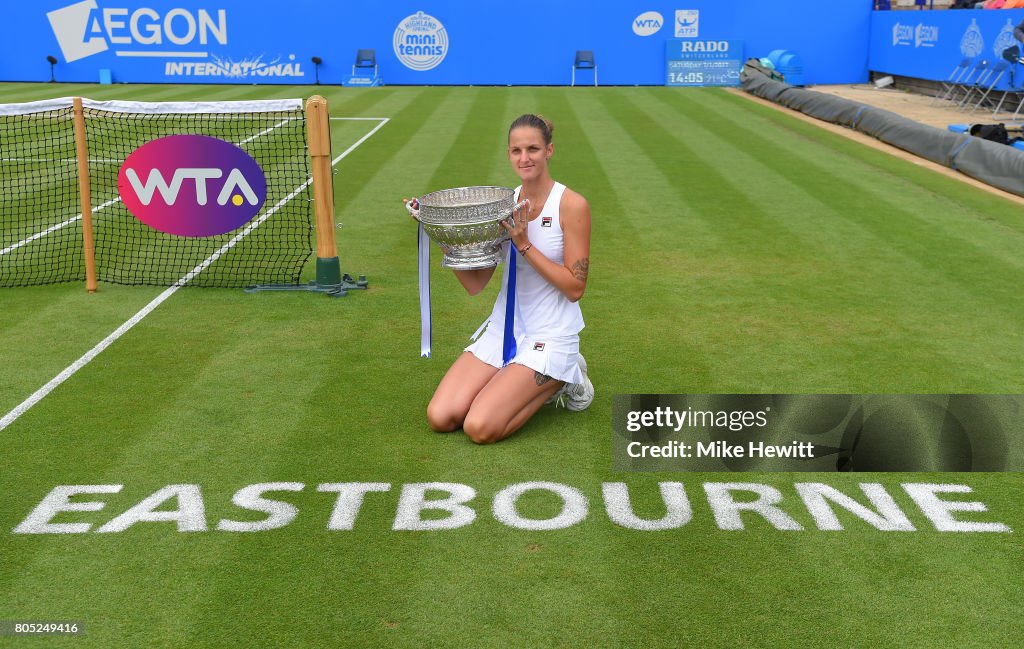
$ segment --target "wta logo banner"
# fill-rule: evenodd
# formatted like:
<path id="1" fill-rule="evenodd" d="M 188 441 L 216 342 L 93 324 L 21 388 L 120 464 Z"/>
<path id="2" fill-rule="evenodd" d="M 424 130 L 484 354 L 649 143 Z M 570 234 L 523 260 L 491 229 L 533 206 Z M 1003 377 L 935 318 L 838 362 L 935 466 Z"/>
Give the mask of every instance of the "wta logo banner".
<path id="1" fill-rule="evenodd" d="M 256 216 L 266 199 L 266 179 L 260 166 L 247 152 L 232 144 L 214 137 L 195 135 L 173 135 L 150 141 L 132 152 L 121 166 L 118 176 L 118 188 L 120 197 L 129 211 L 144 224 L 161 232 L 184 237 L 208 237 L 227 233 L 240 227 Z"/>
<path id="2" fill-rule="evenodd" d="M 653 35 L 660 31 L 664 23 L 664 18 L 658 11 L 649 11 L 639 15 L 633 20 L 632 29 L 634 34 L 645 37 Z"/>

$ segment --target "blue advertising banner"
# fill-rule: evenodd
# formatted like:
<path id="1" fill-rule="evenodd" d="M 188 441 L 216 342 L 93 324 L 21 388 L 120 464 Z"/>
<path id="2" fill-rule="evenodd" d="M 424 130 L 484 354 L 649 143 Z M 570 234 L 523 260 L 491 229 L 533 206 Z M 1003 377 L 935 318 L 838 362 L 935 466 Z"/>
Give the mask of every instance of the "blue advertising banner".
<path id="1" fill-rule="evenodd" d="M 666 42 L 666 86 L 732 86 L 739 85 L 739 76 L 744 62 L 742 41 L 686 39 L 673 39 Z"/>
<path id="2" fill-rule="evenodd" d="M 471 3 L 460 0 L 395 0 L 385 3 L 362 0 L 339 3 L 293 0 L 286 3 L 255 0 L 39 0 L 9 4 L 0 27 L 0 81 L 49 81 L 48 55 L 55 58 L 54 75 L 59 82 L 96 82 L 108 75 L 112 82 L 278 84 L 342 83 L 365 77 L 353 69 L 357 49 L 375 49 L 380 79 L 386 84 L 568 85 L 576 50 L 593 50 L 602 85 L 660 85 L 666 82 L 665 42 L 674 39 L 745 42 L 745 55 L 762 57 L 779 48 L 798 52 L 807 63 L 807 83 L 849 83 L 866 81 L 871 7 L 865 0 L 789 0 L 783 5 L 756 0 L 687 0 L 671 4 L 658 0 L 626 0 L 597 7 L 585 0 L 557 0 L 530 12 L 511 0 Z"/>
<path id="3" fill-rule="evenodd" d="M 947 80 L 964 58 L 977 62 L 986 61 L 992 66 L 1003 63 L 1002 52 L 1013 45 L 1024 46 L 1013 37 L 1014 28 L 1024 19 L 1024 10 L 1000 10 L 996 11 L 970 11 L 872 12 L 869 67 L 873 71 L 932 80 Z M 995 88 L 1004 90 L 1010 88 L 1011 79 L 1019 87 L 1024 80 L 1020 64 L 1008 65 Z"/>

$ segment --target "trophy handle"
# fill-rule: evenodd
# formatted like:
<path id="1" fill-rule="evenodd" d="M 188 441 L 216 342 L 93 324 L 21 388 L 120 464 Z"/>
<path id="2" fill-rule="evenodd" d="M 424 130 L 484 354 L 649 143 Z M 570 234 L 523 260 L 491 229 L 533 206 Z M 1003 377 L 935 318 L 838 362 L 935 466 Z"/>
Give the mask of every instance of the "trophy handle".
<path id="1" fill-rule="evenodd" d="M 531 204 L 529 199 L 524 199 L 516 204 L 505 219 L 510 225 L 514 225 L 514 214 L 518 211 Z"/>
<path id="2" fill-rule="evenodd" d="M 418 199 L 414 198 L 405 203 L 406 209 L 414 219 L 419 220 L 420 215 L 420 211 L 418 208 L 419 204 Z"/>

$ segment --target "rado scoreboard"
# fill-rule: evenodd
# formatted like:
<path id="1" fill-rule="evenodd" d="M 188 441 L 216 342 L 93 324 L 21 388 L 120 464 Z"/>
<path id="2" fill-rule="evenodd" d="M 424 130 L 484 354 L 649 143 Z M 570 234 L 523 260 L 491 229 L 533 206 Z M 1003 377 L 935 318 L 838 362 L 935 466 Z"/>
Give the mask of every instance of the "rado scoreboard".
<path id="1" fill-rule="evenodd" d="M 739 84 L 739 78 L 744 59 L 743 52 L 744 41 L 728 40 L 673 39 L 666 41 L 666 86 L 734 86 Z"/>

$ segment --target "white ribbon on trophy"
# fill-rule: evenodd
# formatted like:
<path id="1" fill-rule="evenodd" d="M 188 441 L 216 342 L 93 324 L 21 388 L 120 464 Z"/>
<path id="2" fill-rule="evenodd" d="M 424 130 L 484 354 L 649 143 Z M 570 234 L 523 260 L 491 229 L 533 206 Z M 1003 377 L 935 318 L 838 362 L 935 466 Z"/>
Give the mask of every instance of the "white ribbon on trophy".
<path id="1" fill-rule="evenodd" d="M 430 298 L 430 279 L 429 247 L 431 240 L 439 244 L 444 252 L 442 266 L 462 270 L 493 267 L 502 261 L 502 243 L 510 238 L 508 232 L 500 224 L 529 203 L 527 199 L 516 204 L 513 188 L 481 186 L 440 190 L 406 202 L 406 208 L 418 222 L 418 265 L 421 326 L 421 357 L 431 357 L 432 321 Z"/>
<path id="2" fill-rule="evenodd" d="M 430 299 L 429 263 L 430 259 L 430 241 L 421 222 L 418 226 L 418 262 L 419 284 L 419 295 L 421 322 L 421 357 L 429 358 L 431 354 L 432 338 L 432 319 Z"/>

